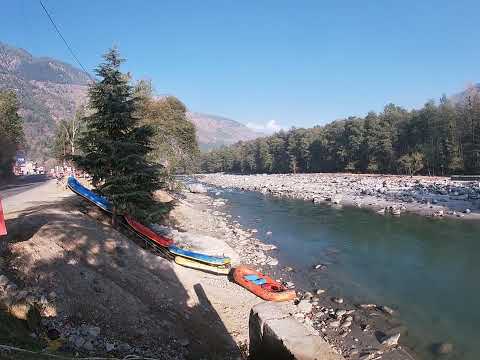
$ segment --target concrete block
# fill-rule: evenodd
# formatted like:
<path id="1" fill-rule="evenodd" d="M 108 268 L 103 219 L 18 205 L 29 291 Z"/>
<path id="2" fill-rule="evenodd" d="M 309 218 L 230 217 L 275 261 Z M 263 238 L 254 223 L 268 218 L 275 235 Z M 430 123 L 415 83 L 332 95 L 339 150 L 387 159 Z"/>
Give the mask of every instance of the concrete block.
<path id="1" fill-rule="evenodd" d="M 309 330 L 284 311 L 278 304 L 264 302 L 253 307 L 250 313 L 249 327 L 250 337 L 250 356 L 251 360 L 262 359 L 291 360 L 293 359 L 304 360 L 341 360 L 344 358 L 335 352 L 321 337 L 311 334 Z"/>

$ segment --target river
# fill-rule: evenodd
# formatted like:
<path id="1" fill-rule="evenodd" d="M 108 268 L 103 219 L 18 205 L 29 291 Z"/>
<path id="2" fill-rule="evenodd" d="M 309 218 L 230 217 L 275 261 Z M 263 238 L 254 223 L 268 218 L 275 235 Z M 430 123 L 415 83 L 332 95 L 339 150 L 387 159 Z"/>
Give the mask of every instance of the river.
<path id="1" fill-rule="evenodd" d="M 431 350 L 432 344 L 446 341 L 454 344 L 454 352 L 446 358 L 453 359 L 478 360 L 480 356 L 478 333 L 480 321 L 479 297 L 480 293 L 480 224 L 466 221 L 424 218 L 416 215 L 404 215 L 400 217 L 383 216 L 364 209 L 352 208 L 339 209 L 298 200 L 272 198 L 259 193 L 230 190 L 221 192 L 221 197 L 229 200 L 227 210 L 244 226 L 258 229 L 257 237 L 280 247 L 278 257 L 282 265 L 290 265 L 306 276 L 306 283 L 316 281 L 332 295 L 346 297 L 355 302 L 384 304 L 394 308 L 408 328 L 406 339 L 407 345 L 415 351 L 420 359 L 436 359 Z M 328 265 L 327 276 L 315 280 L 312 266 L 320 263 Z"/>

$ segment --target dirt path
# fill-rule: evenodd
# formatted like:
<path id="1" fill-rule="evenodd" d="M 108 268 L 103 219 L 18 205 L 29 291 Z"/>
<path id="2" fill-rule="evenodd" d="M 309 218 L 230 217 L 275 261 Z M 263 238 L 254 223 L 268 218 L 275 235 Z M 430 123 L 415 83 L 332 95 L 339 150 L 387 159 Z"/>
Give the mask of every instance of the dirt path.
<path id="1" fill-rule="evenodd" d="M 61 350 L 91 354 L 144 355 L 164 359 L 241 359 L 240 347 L 248 338 L 248 316 L 250 308 L 259 302 L 257 298 L 229 281 L 225 276 L 217 276 L 181 267 L 141 247 L 129 238 L 106 225 L 104 216 L 78 197 L 56 185 L 54 180 L 8 198 L 3 202 L 9 235 L 1 240 L 2 261 L 0 272 L 8 281 L 0 287 L 0 297 L 9 307 L 32 303 L 39 305 L 42 317 L 42 331 L 58 332 Z M 194 227 L 205 220 L 183 203 L 174 211 L 180 222 Z M 232 249 L 218 241 L 219 251 L 232 253 Z M 195 245 L 208 247 L 208 243 Z M 203 235 L 213 235 L 204 230 Z"/>

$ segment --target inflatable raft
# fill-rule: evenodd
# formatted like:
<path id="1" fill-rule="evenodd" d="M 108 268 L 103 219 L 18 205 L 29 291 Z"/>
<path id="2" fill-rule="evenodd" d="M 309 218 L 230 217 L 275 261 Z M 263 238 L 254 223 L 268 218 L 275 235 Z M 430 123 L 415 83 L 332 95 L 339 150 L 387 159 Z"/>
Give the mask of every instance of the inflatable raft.
<path id="1" fill-rule="evenodd" d="M 135 220 L 125 215 L 124 217 L 127 223 L 135 232 L 147 238 L 152 241 L 156 244 L 163 247 L 168 247 L 173 244 L 173 240 L 162 236 L 156 233 L 146 226 Z"/>
<path id="2" fill-rule="evenodd" d="M 174 260 L 175 260 L 175 263 L 179 264 L 179 265 L 194 269 L 208 272 L 220 275 L 227 275 L 230 271 L 230 267 L 226 266 L 214 266 L 196 261 L 186 258 L 180 256 L 176 256 Z"/>
<path id="3" fill-rule="evenodd" d="M 70 175 L 67 182 L 68 187 L 74 192 L 79 195 L 93 203 L 105 211 L 112 212 L 112 207 L 109 201 L 105 198 L 97 194 L 83 186 L 77 179 Z"/>
<path id="4" fill-rule="evenodd" d="M 180 256 L 185 258 L 215 266 L 224 266 L 231 263 L 231 259 L 227 257 L 222 257 L 212 256 L 182 249 L 172 245 L 168 247 L 170 252 L 171 253 L 176 256 Z"/>
<path id="5" fill-rule="evenodd" d="M 261 273 L 244 266 L 239 266 L 233 270 L 233 278 L 235 282 L 259 297 L 267 301 L 273 301 L 277 302 L 293 300 L 296 295 L 295 291 L 287 289 L 284 285 Z"/>

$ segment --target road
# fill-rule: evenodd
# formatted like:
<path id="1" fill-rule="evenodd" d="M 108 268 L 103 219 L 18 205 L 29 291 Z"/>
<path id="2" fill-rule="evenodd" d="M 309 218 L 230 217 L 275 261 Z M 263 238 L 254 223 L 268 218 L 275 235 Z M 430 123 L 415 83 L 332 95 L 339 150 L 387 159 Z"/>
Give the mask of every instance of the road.
<path id="1" fill-rule="evenodd" d="M 0 185 L 0 198 L 3 199 L 13 196 L 32 189 L 44 183 L 50 179 L 45 175 L 29 175 L 27 176 L 23 176 L 15 177 L 9 184 Z"/>

